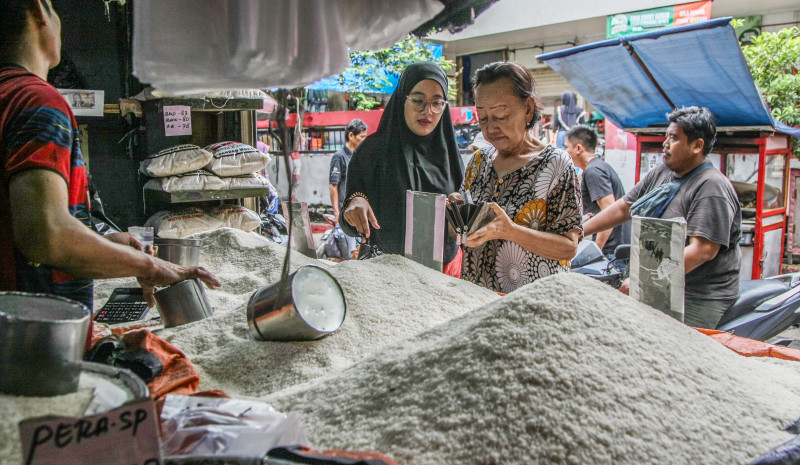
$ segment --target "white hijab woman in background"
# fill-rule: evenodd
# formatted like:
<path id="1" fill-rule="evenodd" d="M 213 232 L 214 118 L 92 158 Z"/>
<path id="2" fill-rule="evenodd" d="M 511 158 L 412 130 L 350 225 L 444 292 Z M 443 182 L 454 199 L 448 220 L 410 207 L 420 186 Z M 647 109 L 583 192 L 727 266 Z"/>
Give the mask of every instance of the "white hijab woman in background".
<path id="1" fill-rule="evenodd" d="M 562 93 L 562 105 L 558 106 L 554 116 L 553 129 L 556 133 L 557 147 L 563 149 L 565 146 L 566 132 L 577 124 L 587 123 L 587 115 L 585 111 L 576 104 L 576 95 L 571 91 L 567 90 Z"/>

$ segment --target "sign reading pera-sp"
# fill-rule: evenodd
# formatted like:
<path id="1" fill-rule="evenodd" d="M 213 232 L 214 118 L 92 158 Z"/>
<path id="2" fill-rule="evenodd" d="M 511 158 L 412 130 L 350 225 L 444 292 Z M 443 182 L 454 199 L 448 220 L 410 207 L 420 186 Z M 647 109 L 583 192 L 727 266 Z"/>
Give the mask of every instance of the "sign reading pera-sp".
<path id="1" fill-rule="evenodd" d="M 165 132 L 166 136 L 192 135 L 191 116 L 191 111 L 189 106 L 175 105 L 177 106 L 163 106 L 163 113 Z"/>

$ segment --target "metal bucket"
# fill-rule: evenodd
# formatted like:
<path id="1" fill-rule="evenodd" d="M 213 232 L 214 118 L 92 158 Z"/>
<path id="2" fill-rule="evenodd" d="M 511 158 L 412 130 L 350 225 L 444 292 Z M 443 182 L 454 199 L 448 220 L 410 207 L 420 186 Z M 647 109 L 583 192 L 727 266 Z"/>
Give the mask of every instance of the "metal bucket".
<path id="1" fill-rule="evenodd" d="M 288 276 L 287 288 L 283 296 L 279 296 L 280 282 L 256 291 L 251 297 L 247 307 L 248 324 L 253 335 L 257 340 L 283 341 L 305 341 L 318 339 L 338 329 L 344 321 L 346 314 L 346 304 L 341 286 L 329 272 L 318 266 L 309 265 L 301 268 Z"/>
<path id="2" fill-rule="evenodd" d="M 159 313 L 165 328 L 173 327 L 204 319 L 213 315 L 212 310 L 205 293 L 203 284 L 197 279 L 188 279 L 159 290 L 154 293 Z"/>
<path id="3" fill-rule="evenodd" d="M 202 242 L 200 239 L 179 239 L 155 238 L 154 245 L 158 247 L 157 257 L 162 259 L 181 266 L 193 267 L 199 265 L 200 253 Z"/>
<path id="4" fill-rule="evenodd" d="M 64 298 L 46 294 L 36 294 L 17 292 L 0 292 L 0 392 L 13 395 L 30 396 L 51 396 L 71 393 L 77 390 L 81 369 L 81 361 L 85 348 L 91 313 L 83 304 Z"/>

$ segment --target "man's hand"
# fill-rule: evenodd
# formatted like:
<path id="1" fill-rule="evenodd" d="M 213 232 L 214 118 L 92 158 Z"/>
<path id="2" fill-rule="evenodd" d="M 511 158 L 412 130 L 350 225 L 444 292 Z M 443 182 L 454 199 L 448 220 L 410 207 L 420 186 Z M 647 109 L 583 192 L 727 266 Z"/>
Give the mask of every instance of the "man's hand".
<path id="1" fill-rule="evenodd" d="M 630 289 L 630 278 L 626 278 L 622 283 L 619 289 L 619 291 L 626 295 L 629 295 Z"/>
<path id="2" fill-rule="evenodd" d="M 345 220 L 367 238 L 370 238 L 370 225 L 376 229 L 380 229 L 377 219 L 368 201 L 362 197 L 354 197 L 349 203 L 344 213 Z"/>
<path id="3" fill-rule="evenodd" d="M 112 233 L 102 236 L 106 238 L 110 241 L 117 244 L 128 246 L 152 256 L 156 255 L 158 248 L 149 244 L 145 247 L 136 237 L 128 232 L 118 232 L 116 233 Z"/>
<path id="4" fill-rule="evenodd" d="M 154 263 L 155 267 L 154 271 L 150 276 L 136 278 L 143 291 L 143 295 L 146 300 L 149 307 L 153 308 L 156 304 L 154 297 L 154 288 L 157 286 L 164 286 L 176 283 L 187 279 L 198 278 L 207 285 L 208 289 L 216 289 L 222 284 L 215 276 L 205 269 L 201 267 L 183 267 L 154 257 Z"/>

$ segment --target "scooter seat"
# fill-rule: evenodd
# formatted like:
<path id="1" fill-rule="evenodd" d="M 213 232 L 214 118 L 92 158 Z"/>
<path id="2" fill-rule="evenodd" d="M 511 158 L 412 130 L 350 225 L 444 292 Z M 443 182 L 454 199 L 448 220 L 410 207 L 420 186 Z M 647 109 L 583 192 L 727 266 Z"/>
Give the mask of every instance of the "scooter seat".
<path id="1" fill-rule="evenodd" d="M 717 325 L 719 327 L 752 310 L 765 301 L 790 289 L 790 284 L 782 281 L 770 279 L 764 280 L 754 280 L 740 281 L 739 296 L 732 306 L 725 312 Z"/>

